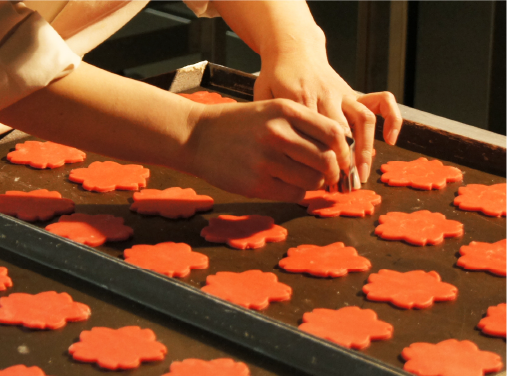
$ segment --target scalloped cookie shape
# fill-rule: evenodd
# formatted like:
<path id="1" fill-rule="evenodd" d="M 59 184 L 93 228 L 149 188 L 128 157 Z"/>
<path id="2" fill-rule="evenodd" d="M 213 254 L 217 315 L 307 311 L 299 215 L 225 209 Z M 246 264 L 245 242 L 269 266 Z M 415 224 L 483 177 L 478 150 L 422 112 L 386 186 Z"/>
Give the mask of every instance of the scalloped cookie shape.
<path id="1" fill-rule="evenodd" d="M 338 344 L 347 348 L 363 349 L 369 346 L 372 340 L 386 340 L 392 338 L 393 328 L 391 324 L 378 320 L 377 313 L 370 309 L 364 309 L 354 306 L 349 306 L 337 310 L 325 309 L 315 309 L 311 312 L 305 313 L 303 317 L 303 324 L 299 325 L 299 329 Z"/>
<path id="2" fill-rule="evenodd" d="M 275 224 L 272 217 L 260 215 L 246 215 L 242 216 L 226 215 L 219 215 L 218 217 L 210 218 L 208 226 L 202 229 L 200 235 L 210 242 L 221 243 L 225 243 L 234 248 L 241 249 L 254 249 L 263 247 L 268 242 L 279 242 L 287 239 L 288 231 L 284 228 Z"/>
<path id="3" fill-rule="evenodd" d="M 13 293 L 6 297 L 0 297 L 0 324 L 20 325 L 34 329 L 58 329 L 66 325 L 67 322 L 74 322 L 87 320 L 91 314 L 90 308 L 86 305 L 78 302 L 74 302 L 71 296 L 66 293 L 58 293 L 54 291 L 46 291 L 34 295 L 25 293 Z"/>
<path id="4" fill-rule="evenodd" d="M 72 170 L 69 175 L 69 180 L 77 183 L 81 183 L 84 189 L 89 191 L 106 192 L 117 190 L 137 190 L 146 187 L 147 182 L 146 180 L 150 175 L 150 170 L 140 165 L 132 164 L 124 165 L 111 161 L 99 162 L 101 161 L 95 161 L 86 168 L 81 168 Z"/>
<path id="5" fill-rule="evenodd" d="M 439 213 L 433 213 L 427 210 L 422 210 L 411 213 L 390 212 L 385 215 L 380 215 L 379 220 L 380 225 L 376 227 L 375 234 L 384 239 L 404 241 L 413 245 L 422 246 L 429 244 L 433 245 L 442 243 L 444 238 L 461 236 L 464 232 L 462 223 L 454 220 L 447 220 L 443 214 Z"/>
<path id="6" fill-rule="evenodd" d="M 448 301 L 456 299 L 458 291 L 457 287 L 441 281 L 440 275 L 434 271 L 426 272 L 422 270 L 416 270 L 403 273 L 398 271 L 382 269 L 377 273 L 370 274 L 367 284 L 363 286 L 363 290 L 368 300 L 388 302 L 400 308 L 406 309 L 410 309 L 414 308 L 419 309 L 428 308 L 438 301 Z"/>
<path id="7" fill-rule="evenodd" d="M 338 242 L 321 247 L 314 245 L 301 245 L 295 248 L 290 248 L 287 253 L 288 257 L 284 258 L 279 262 L 279 266 L 288 272 L 297 273 L 306 273 L 320 277 L 340 277 L 345 275 L 349 272 L 358 272 L 367 270 L 371 268 L 371 263 L 367 258 L 359 256 L 355 248 L 351 247 L 345 247 L 343 242 Z"/>
<path id="8" fill-rule="evenodd" d="M 460 251 L 461 256 L 456 264 L 464 269 L 470 270 L 487 271 L 494 274 L 505 277 L 507 275 L 506 262 L 507 240 L 505 239 L 494 243 L 478 242 L 473 241 L 467 246 L 461 246 Z"/>
<path id="9" fill-rule="evenodd" d="M 52 169 L 60 167 L 67 163 L 73 163 L 85 161 L 86 153 L 78 149 L 60 144 L 51 142 L 27 141 L 24 143 L 16 144 L 15 148 L 16 150 L 7 154 L 7 158 L 11 163 L 28 165 L 34 168 L 41 169 L 49 168 Z"/>
<path id="10" fill-rule="evenodd" d="M 185 277 L 189 274 L 191 269 L 208 269 L 209 260 L 207 256 L 197 252 L 192 252 L 190 245 L 183 243 L 165 242 L 154 245 L 135 245 L 131 248 L 124 251 L 125 261 L 134 265 L 160 273 L 170 277 Z"/>
<path id="11" fill-rule="evenodd" d="M 74 212 L 75 206 L 74 201 L 62 197 L 60 193 L 56 191 L 49 191 L 45 189 L 41 189 L 28 192 L 16 191 L 8 191 L 4 194 L 0 194 L 0 213 L 16 217 L 27 222 L 42 221 L 46 221 L 57 215 L 68 214 Z"/>
<path id="12" fill-rule="evenodd" d="M 24 365 L 15 365 L 2 370 L 0 370 L 0 376 L 47 376 L 42 369 L 36 366 L 28 367 Z"/>
<path id="13" fill-rule="evenodd" d="M 307 208 L 307 214 L 323 217 L 348 216 L 355 217 L 362 217 L 373 214 L 374 210 L 374 206 L 381 203 L 381 196 L 377 195 L 374 191 L 368 190 L 357 190 L 347 193 L 341 193 L 339 192 L 331 193 L 324 190 L 319 190 L 315 191 L 307 191 L 304 198 L 299 204 Z"/>
<path id="14" fill-rule="evenodd" d="M 170 372 L 161 376 L 250 376 L 250 372 L 245 363 L 240 362 L 236 362 L 232 359 L 226 358 L 221 358 L 208 361 L 197 359 L 186 359 L 182 361 L 176 361 L 171 364 L 170 368 Z"/>
<path id="15" fill-rule="evenodd" d="M 5 267 L 0 267 L 0 291 L 4 291 L 13 286 L 13 284 L 12 280 L 8 275 L 8 269 Z"/>
<path id="16" fill-rule="evenodd" d="M 207 104 L 233 103 L 237 103 L 237 101 L 231 98 L 224 97 L 219 94 L 215 92 L 201 91 L 196 92 L 191 94 L 179 93 L 179 95 L 186 98 L 198 103 Z"/>
<path id="17" fill-rule="evenodd" d="M 442 162 L 438 160 L 429 161 L 425 158 L 420 158 L 413 161 L 390 161 L 380 166 L 383 173 L 381 177 L 381 181 L 391 186 L 409 186 L 413 188 L 424 190 L 441 189 L 445 187 L 447 183 L 452 182 L 463 181 L 463 174 L 459 169 L 451 166 L 444 166 Z"/>
<path id="18" fill-rule="evenodd" d="M 455 339 L 448 339 L 436 344 L 420 342 L 411 344 L 409 347 L 404 348 L 401 354 L 403 358 L 407 361 L 404 365 L 404 370 L 420 376 L 481 376 L 487 373 L 500 371 L 503 366 L 500 356 L 492 352 L 482 351 L 472 342 L 467 340 L 459 341 Z"/>
<path id="19" fill-rule="evenodd" d="M 139 192 L 134 192 L 133 197 L 134 202 L 129 209 L 140 214 L 147 215 L 158 215 L 172 219 L 181 218 L 187 218 L 192 216 L 198 211 L 207 211 L 212 209 L 215 201 L 210 196 L 202 195 L 197 195 L 193 189 L 189 188 L 183 189 L 179 187 L 172 187 L 164 190 L 150 189 L 145 189 Z"/>
<path id="20" fill-rule="evenodd" d="M 71 240 L 94 247 L 100 246 L 107 241 L 125 241 L 133 235 L 133 230 L 131 227 L 124 225 L 124 219 L 120 217 L 116 217 L 112 215 L 92 215 L 76 213 L 71 215 L 65 215 L 59 218 L 59 222 L 48 225 L 45 229 L 50 232 Z"/>
<path id="21" fill-rule="evenodd" d="M 206 280 L 206 284 L 201 290 L 210 294 L 238 305 L 257 310 L 261 310 L 265 308 L 273 301 L 283 301 L 290 300 L 292 293 L 291 287 L 285 284 L 278 282 L 278 278 L 274 273 L 257 270 L 249 270 L 241 273 L 227 272 L 219 272 L 215 275 L 209 275 Z"/>
<path id="22" fill-rule="evenodd" d="M 506 216 L 506 183 L 501 183 L 488 186 L 480 184 L 470 184 L 464 187 L 460 187 L 458 191 L 458 195 L 454 200 L 454 204 L 464 211 L 479 211 L 486 215 L 495 217 Z"/>
<path id="23" fill-rule="evenodd" d="M 506 303 L 501 303 L 500 305 L 494 306 L 489 307 L 487 311 L 487 316 L 480 320 L 477 327 L 481 329 L 483 333 L 493 336 L 496 336 L 506 338 Z"/>
<path id="24" fill-rule="evenodd" d="M 138 326 L 126 326 L 118 329 L 113 329 L 105 327 L 95 327 L 88 331 L 82 331 L 79 337 L 80 341 L 73 344 L 69 347 L 69 352 L 76 361 L 95 363 L 99 366 L 110 370 L 125 369 L 131 369 L 139 367 L 141 362 L 156 361 L 163 360 L 168 349 L 161 343 L 156 341 L 156 337 L 153 331 L 149 329 L 142 329 Z"/>

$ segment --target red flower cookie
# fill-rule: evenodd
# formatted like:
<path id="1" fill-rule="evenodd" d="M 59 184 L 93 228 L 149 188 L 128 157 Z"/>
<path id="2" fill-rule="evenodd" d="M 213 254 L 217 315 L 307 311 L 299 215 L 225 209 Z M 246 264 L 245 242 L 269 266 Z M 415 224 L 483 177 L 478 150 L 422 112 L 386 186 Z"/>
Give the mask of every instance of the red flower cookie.
<path id="1" fill-rule="evenodd" d="M 443 214 L 439 213 L 432 213 L 427 210 L 423 210 L 410 213 L 392 212 L 379 216 L 379 221 L 380 225 L 376 227 L 375 234 L 384 239 L 391 240 L 401 240 L 414 245 L 423 246 L 427 244 L 439 244 L 447 237 L 456 237 L 464 234 L 463 224 L 454 220 L 447 220 Z"/>
<path id="2" fill-rule="evenodd" d="M 219 94 L 214 92 L 203 91 L 199 91 L 191 94 L 187 94 L 181 93 L 179 95 L 191 100 L 195 102 L 206 104 L 232 103 L 237 103 L 237 101 L 231 98 L 223 97 Z"/>
<path id="3" fill-rule="evenodd" d="M 440 275 L 436 271 L 425 272 L 422 270 L 416 270 L 403 273 L 392 270 L 382 269 L 377 273 L 371 273 L 368 279 L 368 284 L 363 286 L 363 292 L 367 295 L 367 299 L 374 301 L 384 301 L 389 302 L 398 307 L 405 309 L 410 309 L 415 308 L 420 309 L 432 306 L 435 301 L 440 301 L 455 300 L 457 296 L 458 290 L 455 286 L 441 281 Z"/>
<path id="4" fill-rule="evenodd" d="M 381 181 L 391 186 L 409 186 L 414 188 L 423 190 L 440 189 L 444 188 L 448 182 L 453 182 L 462 181 L 463 175 L 459 169 L 449 166 L 444 166 L 442 162 L 437 160 L 428 161 L 426 158 L 420 158 L 411 162 L 401 161 L 391 161 L 381 166 L 381 170 L 384 174 L 381 177 Z"/>
<path id="5" fill-rule="evenodd" d="M 38 367 L 35 366 L 31 367 L 27 367 L 24 365 L 16 365 L 7 368 L 3 370 L 0 370 L 0 376 L 46 376 L 46 375 L 43 370 Z"/>
<path id="6" fill-rule="evenodd" d="M 57 223 L 50 224 L 44 228 L 48 231 L 71 240 L 94 247 L 100 246 L 107 241 L 121 241 L 126 240 L 133 235 L 133 228 L 124 225 L 124 219 L 120 217 L 116 217 L 111 215 L 90 215 L 78 213 L 75 214 L 62 216 Z"/>
<path id="7" fill-rule="evenodd" d="M 250 376 L 250 372 L 246 364 L 225 358 L 208 361 L 197 359 L 186 359 L 182 361 L 176 361 L 171 364 L 170 368 L 170 372 L 161 376 Z"/>
<path id="8" fill-rule="evenodd" d="M 308 208 L 307 210 L 308 214 L 323 217 L 348 216 L 359 217 L 364 217 L 366 214 L 371 215 L 374 211 L 374 205 L 378 205 L 381 201 L 381 197 L 374 192 L 369 190 L 356 190 L 349 193 L 341 193 L 339 192 L 331 193 L 324 190 L 319 190 L 315 191 L 307 191 L 305 197 L 299 204 Z"/>
<path id="9" fill-rule="evenodd" d="M 145 189 L 140 192 L 134 192 L 133 197 L 134 202 L 129 209 L 140 214 L 147 215 L 160 215 L 169 218 L 187 218 L 192 216 L 198 211 L 205 211 L 213 209 L 214 200 L 210 196 L 202 195 L 197 195 L 195 191 L 191 188 L 183 189 L 179 187 L 174 187 L 163 190 L 151 189 Z"/>
<path id="10" fill-rule="evenodd" d="M 69 180 L 78 183 L 82 183 L 83 188 L 90 191 L 105 192 L 116 190 L 137 190 L 146 186 L 146 180 L 150 175 L 150 171 L 142 166 L 133 164 L 124 165 L 111 161 L 107 161 L 103 162 L 95 161 L 86 168 L 81 168 L 72 170 L 69 175 Z"/>
<path id="11" fill-rule="evenodd" d="M 75 148 L 51 142 L 27 141 L 25 143 L 15 145 L 16 150 L 7 154 L 7 159 L 11 162 L 17 164 L 27 164 L 34 168 L 42 169 L 49 168 L 53 169 L 62 166 L 66 163 L 73 163 L 85 161 L 86 154 L 82 151 Z"/>
<path id="12" fill-rule="evenodd" d="M 54 291 L 48 291 L 33 295 L 25 293 L 13 293 L 6 297 L 0 297 L 0 323 L 4 324 L 19 325 L 35 329 L 57 329 L 63 327 L 68 322 L 84 321 L 88 319 L 91 314 L 90 308 L 86 305 L 78 302 L 74 302 L 69 294 L 65 293 L 58 293 Z"/>
<path id="13" fill-rule="evenodd" d="M 279 282 L 275 274 L 258 270 L 251 270 L 240 273 L 228 272 L 219 272 L 215 275 L 208 276 L 206 280 L 207 285 L 202 288 L 203 291 L 244 307 L 259 310 L 266 308 L 271 301 L 283 301 L 290 300 L 292 290 L 290 286 Z"/>
<path id="14" fill-rule="evenodd" d="M 287 271 L 297 273 L 306 273 L 321 277 L 340 277 L 346 275 L 349 271 L 356 272 L 368 270 L 371 266 L 370 261 L 366 258 L 359 256 L 355 248 L 351 247 L 345 247 L 343 242 L 338 242 L 322 247 L 311 245 L 301 245 L 295 248 L 290 248 L 287 253 L 288 257 L 284 258 L 279 262 L 279 266 Z"/>
<path id="15" fill-rule="evenodd" d="M 81 332 L 80 337 L 80 342 L 72 344 L 69 348 L 69 352 L 75 360 L 86 362 L 92 362 L 103 368 L 112 370 L 121 369 L 130 369 L 139 367 L 141 362 L 163 360 L 168 349 L 161 343 L 156 341 L 156 337 L 153 331 L 149 329 L 142 329 L 138 326 L 126 326 L 118 329 L 114 329 L 103 327 L 95 327 L 88 331 Z"/>
<path id="16" fill-rule="evenodd" d="M 15 191 L 8 191 L 4 194 L 0 194 L 0 213 L 17 217 L 22 220 L 30 222 L 37 221 L 45 221 L 50 219 L 57 215 L 73 213 L 75 205 L 72 200 L 63 198 L 59 192 L 41 189 L 29 192 Z"/>
<path id="17" fill-rule="evenodd" d="M 461 246 L 460 251 L 461 257 L 457 260 L 457 265 L 465 269 L 472 270 L 484 270 L 502 276 L 506 276 L 506 260 L 507 240 L 505 239 L 495 243 L 477 242 L 473 241 L 467 246 Z"/>
<path id="18" fill-rule="evenodd" d="M 487 373 L 500 371 L 503 366 L 500 356 L 491 352 L 479 350 L 477 346 L 472 342 L 467 340 L 461 341 L 454 339 L 449 339 L 435 344 L 421 342 L 412 344 L 408 347 L 404 348 L 401 355 L 407 361 L 404 365 L 404 370 L 420 376 L 481 376 Z"/>
<path id="19" fill-rule="evenodd" d="M 13 286 L 12 280 L 11 279 L 8 275 L 8 269 L 4 267 L 0 267 L 0 291 L 4 291 L 8 288 Z"/>
<path id="20" fill-rule="evenodd" d="M 190 246 L 184 243 L 165 242 L 154 245 L 135 245 L 131 248 L 124 251 L 125 261 L 143 268 L 151 270 L 172 277 L 185 277 L 190 273 L 190 269 L 204 269 L 208 268 L 208 257 L 202 253 L 193 252 Z"/>
<path id="21" fill-rule="evenodd" d="M 506 303 L 501 303 L 500 305 L 494 306 L 489 307 L 487 311 L 487 316 L 480 320 L 477 326 L 481 329 L 483 333 L 494 336 L 502 337 L 506 337 Z"/>
<path id="22" fill-rule="evenodd" d="M 219 215 L 218 217 L 210 218 L 208 226 L 202 229 L 201 236 L 210 242 L 221 243 L 225 243 L 234 248 L 241 249 L 251 249 L 263 247 L 266 242 L 277 242 L 285 240 L 288 234 L 287 230 L 280 226 L 274 224 L 274 219 L 268 216 L 256 215 L 235 216 L 231 215 Z"/>
<path id="23" fill-rule="evenodd" d="M 468 211 L 479 211 L 489 216 L 506 216 L 506 183 L 490 185 L 489 186 L 480 184 L 470 184 L 465 187 L 460 187 L 458 191 L 458 195 L 454 200 L 454 205 L 458 206 L 460 209 Z"/>

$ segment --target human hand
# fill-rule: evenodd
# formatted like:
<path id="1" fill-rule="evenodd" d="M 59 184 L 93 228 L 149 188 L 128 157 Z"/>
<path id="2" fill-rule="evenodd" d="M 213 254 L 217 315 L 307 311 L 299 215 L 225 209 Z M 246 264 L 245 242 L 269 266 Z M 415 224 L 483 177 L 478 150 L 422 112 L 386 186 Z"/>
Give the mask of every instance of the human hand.
<path id="1" fill-rule="evenodd" d="M 298 202 L 304 197 L 305 191 L 321 188 L 325 184 L 335 183 L 338 179 L 340 167 L 345 168 L 349 166 L 349 149 L 344 136 L 344 129 L 335 121 L 292 101 L 284 99 L 275 100 L 221 105 L 196 105 L 190 117 L 191 131 L 186 147 L 189 152 L 185 155 L 194 155 L 193 159 L 188 164 L 187 171 L 222 189 L 249 197 L 253 197 L 291 202 Z"/>

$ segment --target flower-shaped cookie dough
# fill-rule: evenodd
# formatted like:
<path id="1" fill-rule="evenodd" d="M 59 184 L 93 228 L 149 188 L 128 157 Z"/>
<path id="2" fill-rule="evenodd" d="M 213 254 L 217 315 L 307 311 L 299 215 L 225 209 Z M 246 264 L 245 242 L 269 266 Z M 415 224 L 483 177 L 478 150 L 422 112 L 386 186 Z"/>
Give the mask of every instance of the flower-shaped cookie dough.
<path id="1" fill-rule="evenodd" d="M 112 370 L 121 369 L 130 369 L 139 367 L 141 362 L 163 360 L 168 349 L 161 343 L 156 341 L 156 337 L 153 331 L 149 329 L 142 329 L 138 326 L 126 326 L 118 329 L 114 329 L 103 327 L 95 327 L 88 331 L 82 331 L 79 337 L 80 341 L 69 346 L 69 352 L 75 360 L 86 362 L 96 363 L 100 367 Z"/>
<path id="2" fill-rule="evenodd" d="M 0 267 L 0 291 L 4 291 L 8 288 L 13 286 L 12 280 L 11 279 L 8 275 L 8 269 L 4 267 Z"/>
<path id="3" fill-rule="evenodd" d="M 280 226 L 274 224 L 274 219 L 268 216 L 256 215 L 235 216 L 231 215 L 220 215 L 209 220 L 209 225 L 201 230 L 201 236 L 210 242 L 221 243 L 225 243 L 234 248 L 241 249 L 253 249 L 263 247 L 266 242 L 277 242 L 285 240 L 288 234 L 287 230 Z"/>
<path id="4" fill-rule="evenodd" d="M 480 184 L 470 184 L 465 187 L 460 187 L 458 191 L 458 195 L 454 200 L 454 205 L 458 206 L 460 209 L 468 211 L 479 211 L 489 216 L 493 216 L 497 217 L 502 216 L 506 216 L 506 183 L 490 185 L 489 186 Z"/>
<path id="5" fill-rule="evenodd" d="M 500 371 L 503 365 L 500 356 L 491 352 L 479 350 L 477 346 L 472 342 L 467 340 L 461 341 L 454 339 L 450 339 L 434 344 L 421 342 L 412 344 L 408 347 L 404 348 L 401 355 L 407 361 L 404 365 L 404 370 L 420 376 L 481 376 L 487 373 Z"/>
<path id="6" fill-rule="evenodd" d="M 205 211 L 213 209 L 214 200 L 210 196 L 202 195 L 197 195 L 195 191 L 191 188 L 183 189 L 179 187 L 174 187 L 163 190 L 151 189 L 145 189 L 140 192 L 134 192 L 133 197 L 134 202 L 129 209 L 140 214 L 147 215 L 160 215 L 165 217 L 174 219 L 179 218 L 187 218 L 192 216 L 198 211 Z"/>
<path id="7" fill-rule="evenodd" d="M 65 326 L 67 322 L 83 321 L 88 319 L 91 313 L 90 308 L 86 305 L 78 302 L 74 302 L 69 294 L 65 293 L 58 293 L 54 291 L 48 291 L 33 295 L 25 293 L 13 293 L 6 297 L 0 297 L 0 323 L 4 324 L 19 325 L 35 329 L 57 329 Z"/>
<path id="8" fill-rule="evenodd" d="M 121 241 L 126 240 L 133 235 L 133 228 L 124 225 L 124 219 L 120 217 L 116 217 L 111 215 L 90 215 L 78 213 L 75 214 L 62 216 L 57 223 L 50 224 L 44 228 L 48 231 L 71 240 L 94 247 L 102 245 L 107 241 Z"/>
<path id="9" fill-rule="evenodd" d="M 146 186 L 146 180 L 150 175 L 150 170 L 140 165 L 131 164 L 127 165 L 122 165 L 112 161 L 107 161 L 103 162 L 97 161 L 92 163 L 86 168 L 81 168 L 72 170 L 69 175 L 69 180 L 78 183 L 82 183 L 83 188 L 90 191 L 105 192 L 116 190 L 137 190 Z"/>
<path id="10" fill-rule="evenodd" d="M 481 329 L 483 333 L 493 336 L 506 337 L 506 303 L 501 303 L 500 305 L 494 306 L 489 307 L 487 311 L 487 316 L 480 320 L 477 326 Z"/>
<path id="11" fill-rule="evenodd" d="M 51 169 L 63 166 L 66 163 L 73 163 L 85 161 L 86 154 L 82 151 L 75 148 L 51 142 L 27 141 L 25 143 L 16 145 L 16 150 L 7 154 L 7 158 L 11 163 L 30 165 L 31 167 L 40 169 L 51 168 Z"/>
<path id="12" fill-rule="evenodd" d="M 43 370 L 38 367 L 35 366 L 31 367 L 27 367 L 24 365 L 16 365 L 7 368 L 3 370 L 0 370 L 0 376 L 47 376 L 44 372 Z"/>
<path id="13" fill-rule="evenodd" d="M 125 249 L 124 254 L 125 260 L 130 263 L 138 266 L 147 269 L 172 277 L 184 277 L 188 275 L 191 269 L 207 269 L 209 260 L 206 255 L 192 251 L 191 247 L 187 244 L 183 243 L 166 242 L 155 245 L 135 245 L 130 249 Z"/>
<path id="14" fill-rule="evenodd" d="M 393 329 L 391 324 L 378 320 L 377 315 L 372 309 L 364 309 L 354 306 L 349 306 L 337 310 L 325 309 L 315 309 L 311 312 L 303 314 L 303 323 L 298 328 L 302 330 L 331 341 L 348 348 L 363 349 L 370 345 L 371 340 L 385 340 L 392 337 Z"/>
<path id="15" fill-rule="evenodd" d="M 170 368 L 170 372 L 161 376 L 214 376 L 212 375 L 221 376 L 250 376 L 250 372 L 246 364 L 240 362 L 236 362 L 232 359 L 224 358 L 208 361 L 197 359 L 186 359 L 182 361 L 176 361 L 171 364 Z"/>
<path id="16" fill-rule="evenodd" d="M 259 310 L 266 308 L 271 301 L 284 301 L 289 300 L 292 294 L 292 290 L 290 286 L 279 282 L 275 274 L 258 270 L 250 270 L 241 273 L 227 272 L 219 272 L 215 275 L 208 276 L 206 280 L 207 285 L 202 288 L 203 291 L 244 307 Z"/>
<path id="17" fill-rule="evenodd" d="M 442 301 L 455 300 L 457 296 L 458 290 L 455 286 L 441 281 L 440 275 L 436 271 L 425 272 L 422 270 L 416 270 L 403 273 L 392 270 L 382 269 L 377 273 L 373 273 L 369 276 L 367 284 L 363 286 L 363 292 L 367 295 L 367 299 L 374 301 L 382 301 L 389 302 L 398 307 L 405 309 L 410 309 L 415 308 L 420 309 L 432 306 L 435 301 Z"/>
<path id="18" fill-rule="evenodd" d="M 59 192 L 42 189 L 29 192 L 15 191 L 8 191 L 4 194 L 0 194 L 0 213 L 17 217 L 22 220 L 30 222 L 37 221 L 45 221 L 50 219 L 57 215 L 68 214 L 74 211 L 75 205 L 72 200 L 63 198 Z"/>
<path id="19" fill-rule="evenodd" d="M 377 195 L 374 191 L 368 190 L 358 190 L 347 193 L 341 193 L 339 192 L 331 193 L 324 190 L 318 190 L 316 191 L 307 191 L 304 199 L 298 204 L 307 207 L 307 214 L 323 217 L 348 216 L 357 217 L 362 217 L 373 214 L 374 210 L 374 205 L 380 204 L 381 200 L 381 196 Z"/>
<path id="20" fill-rule="evenodd" d="M 315 276 L 324 277 L 340 277 L 345 275 L 349 272 L 356 272 L 368 270 L 371 266 L 370 261 L 366 258 L 359 256 L 355 248 L 351 247 L 345 247 L 343 242 L 338 242 L 322 247 L 311 245 L 301 245 L 296 248 L 290 248 L 287 253 L 288 257 L 284 258 L 279 262 L 279 266 L 287 271 L 295 273 L 307 273 Z"/>
<path id="21" fill-rule="evenodd" d="M 481 270 L 488 271 L 494 274 L 502 276 L 506 276 L 506 260 L 507 240 L 505 239 L 495 243 L 477 242 L 473 241 L 467 246 L 461 246 L 460 251 L 461 257 L 457 260 L 457 265 L 465 269 L 472 270 Z"/>
<path id="22" fill-rule="evenodd" d="M 464 232 L 462 223 L 454 220 L 447 220 L 443 214 L 439 213 L 432 213 L 427 210 L 422 210 L 411 213 L 392 212 L 379 216 L 379 221 L 380 225 L 376 227 L 375 234 L 384 239 L 391 240 L 401 240 L 414 245 L 423 246 L 427 244 L 438 244 L 443 242 L 444 238 L 461 236 Z"/>
<path id="23" fill-rule="evenodd" d="M 429 161 L 425 158 L 420 158 L 411 162 L 401 161 L 391 161 L 381 166 L 381 170 L 383 174 L 381 177 L 381 181 L 391 186 L 409 186 L 414 188 L 423 190 L 440 189 L 444 188 L 448 182 L 453 182 L 462 181 L 463 175 L 459 169 L 449 166 L 444 166 L 442 162 L 435 160 Z"/>
<path id="24" fill-rule="evenodd" d="M 231 98 L 223 97 L 219 94 L 214 92 L 203 91 L 199 91 L 190 94 L 180 93 L 180 95 L 195 102 L 206 104 L 232 103 L 237 103 L 237 101 Z"/>

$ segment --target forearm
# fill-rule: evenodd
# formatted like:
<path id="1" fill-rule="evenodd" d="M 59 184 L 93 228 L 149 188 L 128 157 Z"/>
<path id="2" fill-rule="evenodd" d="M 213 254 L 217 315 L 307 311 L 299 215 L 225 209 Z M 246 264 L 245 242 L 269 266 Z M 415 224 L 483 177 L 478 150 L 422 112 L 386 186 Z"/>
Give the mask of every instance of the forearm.
<path id="1" fill-rule="evenodd" d="M 83 63 L 76 71 L 8 107 L 0 112 L 0 122 L 39 137 L 115 158 L 143 163 L 149 163 L 168 166 L 180 170 L 187 170 L 186 162 L 191 158 L 185 147 L 190 131 L 189 116 L 194 104 L 188 100 L 146 84 L 113 74 L 87 64 Z"/>

